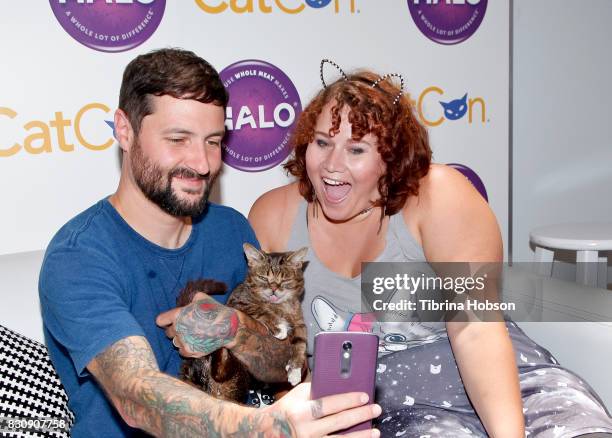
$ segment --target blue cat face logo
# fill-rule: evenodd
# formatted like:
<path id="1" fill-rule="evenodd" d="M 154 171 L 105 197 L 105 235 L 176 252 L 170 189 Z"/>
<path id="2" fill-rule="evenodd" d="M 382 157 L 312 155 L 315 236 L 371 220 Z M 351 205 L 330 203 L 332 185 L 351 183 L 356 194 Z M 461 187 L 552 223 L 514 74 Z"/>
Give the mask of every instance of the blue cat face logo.
<path id="1" fill-rule="evenodd" d="M 332 0 L 305 0 L 308 6 L 318 9 L 318 8 L 322 8 L 328 5 L 331 1 Z"/>
<path id="2" fill-rule="evenodd" d="M 453 100 L 449 102 L 438 102 L 443 106 L 444 110 L 445 117 L 449 120 L 457 120 L 461 118 L 466 114 L 468 106 L 467 105 L 467 92 L 462 98 Z"/>

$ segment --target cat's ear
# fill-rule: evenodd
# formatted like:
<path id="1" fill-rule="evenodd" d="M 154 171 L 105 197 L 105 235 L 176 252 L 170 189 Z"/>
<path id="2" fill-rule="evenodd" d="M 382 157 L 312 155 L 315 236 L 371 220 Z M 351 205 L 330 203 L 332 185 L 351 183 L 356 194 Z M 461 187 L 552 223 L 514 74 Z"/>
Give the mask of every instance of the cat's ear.
<path id="1" fill-rule="evenodd" d="M 439 102 L 443 108 L 445 110 L 449 108 L 450 102 L 445 102 L 439 101 Z"/>
<path id="2" fill-rule="evenodd" d="M 287 257 L 287 261 L 292 264 L 300 268 L 304 261 L 304 259 L 308 251 L 308 247 L 304 247 L 292 253 Z"/>
<path id="3" fill-rule="evenodd" d="M 265 255 L 252 245 L 245 242 L 243 245 L 244 252 L 246 256 L 247 260 L 249 266 L 260 264 L 265 260 Z"/>
<path id="4" fill-rule="evenodd" d="M 467 92 L 460 100 L 464 102 L 467 101 Z"/>

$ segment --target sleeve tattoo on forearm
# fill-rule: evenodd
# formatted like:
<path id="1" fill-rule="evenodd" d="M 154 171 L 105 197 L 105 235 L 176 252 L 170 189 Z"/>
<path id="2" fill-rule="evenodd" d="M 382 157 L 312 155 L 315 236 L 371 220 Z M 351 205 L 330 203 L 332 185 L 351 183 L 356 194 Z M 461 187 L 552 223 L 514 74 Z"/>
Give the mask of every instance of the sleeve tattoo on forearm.
<path id="1" fill-rule="evenodd" d="M 159 371 L 153 352 L 145 338 L 137 337 L 128 337 L 117 342 L 96 357 L 92 363 L 90 369 L 124 418 L 131 425 L 142 429 L 156 436 L 213 437 L 229 436 L 242 437 L 258 436 L 264 430 L 272 436 L 283 437 L 292 437 L 292 427 L 284 415 L 265 415 L 254 410 L 238 411 L 245 408 L 213 398 L 178 380 Z"/>

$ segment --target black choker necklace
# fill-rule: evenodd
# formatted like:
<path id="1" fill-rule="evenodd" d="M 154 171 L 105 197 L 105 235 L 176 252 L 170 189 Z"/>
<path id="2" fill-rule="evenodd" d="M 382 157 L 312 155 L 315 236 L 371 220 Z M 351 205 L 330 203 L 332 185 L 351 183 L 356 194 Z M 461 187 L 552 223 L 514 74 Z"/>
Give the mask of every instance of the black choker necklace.
<path id="1" fill-rule="evenodd" d="M 345 220 L 349 221 L 356 218 L 361 216 L 371 211 L 377 205 L 375 204 L 374 204 L 362 210 L 353 216 Z M 315 198 L 313 202 L 313 212 L 312 212 L 314 219 L 318 218 L 318 209 L 319 201 Z M 308 220 L 308 213 L 307 215 L 307 222 Z"/>

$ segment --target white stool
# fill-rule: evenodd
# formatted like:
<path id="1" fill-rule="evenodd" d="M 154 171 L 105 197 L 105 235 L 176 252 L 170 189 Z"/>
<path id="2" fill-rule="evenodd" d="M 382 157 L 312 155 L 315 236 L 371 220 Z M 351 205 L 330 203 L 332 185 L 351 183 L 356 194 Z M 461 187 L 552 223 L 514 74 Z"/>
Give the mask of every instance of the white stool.
<path id="1" fill-rule="evenodd" d="M 567 223 L 538 227 L 530 232 L 530 241 L 536 245 L 535 260 L 538 274 L 551 276 L 554 253 L 554 249 L 573 250 L 577 251 L 577 260 L 576 282 L 593 287 L 607 288 L 607 257 L 599 257 L 599 251 L 612 251 L 612 223 Z"/>

